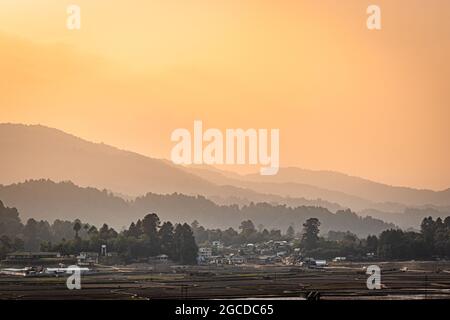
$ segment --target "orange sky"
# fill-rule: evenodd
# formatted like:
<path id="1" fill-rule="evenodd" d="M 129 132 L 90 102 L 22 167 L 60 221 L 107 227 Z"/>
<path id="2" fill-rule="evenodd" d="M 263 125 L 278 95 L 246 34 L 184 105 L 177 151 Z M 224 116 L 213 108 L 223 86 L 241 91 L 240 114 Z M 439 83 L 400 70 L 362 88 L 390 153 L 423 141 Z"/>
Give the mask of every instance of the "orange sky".
<path id="1" fill-rule="evenodd" d="M 169 134 L 178 127 L 191 127 L 195 119 L 202 120 L 205 127 L 230 128 L 280 128 L 281 164 L 313 169 L 335 170 L 391 184 L 438 189 L 450 187 L 450 89 L 450 2 L 439 0 L 409 0 L 383 1 L 347 0 L 343 1 L 291 0 L 124 0 L 104 1 L 82 0 L 1 0 L 0 8 L 0 122 L 37 123 L 58 128 L 89 140 L 103 142 L 156 157 L 169 158 L 172 145 Z M 66 4 L 77 3 L 82 8 L 82 27 L 80 31 L 66 30 Z M 382 31 L 369 31 L 366 27 L 366 9 L 369 4 L 379 4 L 382 9 Z"/>

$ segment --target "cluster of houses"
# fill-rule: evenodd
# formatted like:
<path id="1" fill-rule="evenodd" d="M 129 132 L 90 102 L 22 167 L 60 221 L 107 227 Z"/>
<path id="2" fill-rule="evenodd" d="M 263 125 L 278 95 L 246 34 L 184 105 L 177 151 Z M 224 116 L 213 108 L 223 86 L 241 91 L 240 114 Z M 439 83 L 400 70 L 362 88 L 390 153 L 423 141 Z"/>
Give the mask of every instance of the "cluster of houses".
<path id="1" fill-rule="evenodd" d="M 99 263 L 99 258 L 102 257 L 103 259 L 115 257 L 117 254 L 111 252 L 100 254 L 97 252 L 82 252 L 78 255 L 70 256 L 63 256 L 57 252 L 15 252 L 15 253 L 6 254 L 6 258 L 2 262 L 2 264 L 7 265 L 44 265 L 67 264 L 76 264 L 80 266 L 92 266 Z"/>
<path id="2" fill-rule="evenodd" d="M 299 248 L 293 248 L 293 242 L 283 241 L 277 241 L 272 240 L 256 244 L 250 243 L 238 246 L 230 246 L 226 247 L 219 241 L 214 241 L 211 246 L 200 247 L 198 254 L 198 264 L 201 265 L 267 265 L 277 264 L 303 266 L 326 266 L 326 261 L 302 257 Z"/>
<path id="3" fill-rule="evenodd" d="M 107 252 L 106 245 L 102 245 L 101 252 L 81 252 L 77 255 L 72 255 L 64 256 L 57 252 L 16 252 L 7 254 L 4 260 L 1 261 L 1 265 L 7 267 L 0 269 L 0 274 L 6 275 L 27 276 L 39 276 L 58 275 L 62 273 L 66 273 L 72 271 L 70 266 L 77 266 L 77 270 L 84 273 L 92 271 L 92 267 L 100 263 L 113 264 L 119 259 L 117 253 L 113 252 Z"/>
<path id="4" fill-rule="evenodd" d="M 253 244 L 254 243 L 247 243 L 242 245 L 226 246 L 220 241 L 213 241 L 211 245 L 200 247 L 198 253 L 198 264 L 203 266 L 244 265 L 275 265 L 298 266 L 312 268 L 323 267 L 327 265 L 326 260 L 317 260 L 302 256 L 299 248 L 295 248 L 293 241 L 278 241 L 270 240 L 270 241 Z M 101 252 L 82 252 L 75 256 L 62 256 L 58 253 L 54 252 L 29 252 L 11 253 L 7 255 L 5 260 L 1 261 L 3 265 L 15 265 L 30 266 L 34 265 L 43 266 L 58 265 L 60 266 L 77 264 L 75 265 L 88 268 L 100 264 L 117 264 L 117 254 L 113 252 L 107 252 L 106 246 L 102 246 Z M 164 265 L 169 266 L 173 264 L 165 253 L 157 256 L 148 258 L 146 262 L 152 265 Z M 346 257 L 336 257 L 332 262 L 342 262 L 346 260 Z M 15 272 L 12 269 L 7 272 Z"/>
<path id="5" fill-rule="evenodd" d="M 77 270 L 83 273 L 86 273 L 92 271 L 88 268 L 83 266 L 82 260 L 91 262 L 83 265 L 87 266 L 99 260 L 87 260 L 91 259 L 90 254 L 82 253 L 77 257 L 72 257 L 62 256 L 57 252 L 17 252 L 8 254 L 2 262 L 2 265 L 10 267 L 0 269 L 0 274 L 3 275 L 15 276 L 34 277 L 57 276 L 61 274 L 71 273 L 75 270 L 74 267 L 77 261 Z"/>

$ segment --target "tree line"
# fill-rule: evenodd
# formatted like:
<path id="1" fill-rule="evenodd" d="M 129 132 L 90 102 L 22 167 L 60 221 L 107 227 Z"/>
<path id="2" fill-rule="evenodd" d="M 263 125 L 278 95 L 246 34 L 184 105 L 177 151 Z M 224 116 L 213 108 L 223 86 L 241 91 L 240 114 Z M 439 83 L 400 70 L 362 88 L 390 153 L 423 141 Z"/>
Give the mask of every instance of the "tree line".
<path id="1" fill-rule="evenodd" d="M 198 221 L 196 220 L 190 225 L 198 244 L 202 245 L 206 245 L 210 244 L 214 241 L 221 241 L 226 246 L 233 246 L 249 243 L 257 243 L 272 240 L 276 241 L 281 240 L 290 240 L 294 238 L 295 234 L 293 226 L 289 226 L 285 234 L 280 229 L 271 229 L 269 230 L 260 224 L 256 227 L 252 220 L 243 220 L 237 230 L 231 227 L 224 230 L 218 229 L 208 229 L 200 225 Z"/>
<path id="2" fill-rule="evenodd" d="M 256 226 L 251 220 L 243 220 L 238 229 L 207 229 L 194 220 L 190 227 L 187 223 L 174 225 L 169 221 L 161 223 L 157 214 L 148 214 L 144 218 L 131 223 L 129 227 L 119 232 L 105 224 L 100 228 L 84 223 L 79 220 L 71 221 L 56 220 L 51 224 L 46 221 L 30 219 L 25 224 L 21 223 L 18 211 L 14 208 L 6 208 L 0 200 L 0 259 L 10 252 L 23 250 L 32 251 L 57 251 L 63 254 L 77 254 L 83 251 L 100 252 L 101 245 L 106 244 L 109 251 L 114 251 L 126 262 L 143 259 L 165 253 L 171 260 L 184 264 L 195 264 L 198 250 L 197 244 L 208 245 L 219 239 L 225 246 L 237 246 L 248 243 L 257 243 L 272 240 L 285 240 L 293 242 L 293 247 L 301 248 L 302 255 L 327 259 L 339 256 L 362 258 L 371 253 L 380 259 L 415 259 L 450 258 L 450 216 L 444 219 L 428 217 L 423 219 L 419 232 L 391 228 L 378 234 L 361 238 L 351 232 L 331 231 L 323 235 L 320 234 L 321 223 L 318 218 L 310 218 L 305 221 L 301 230 L 296 231 L 292 225 L 283 232 L 277 228 L 269 230 L 260 224 Z"/>
<path id="3" fill-rule="evenodd" d="M 136 222 L 132 222 L 128 228 L 119 233 L 105 224 L 98 230 L 94 225 L 87 228 L 87 239 L 80 238 L 79 231 L 85 227 L 80 222 L 76 221 L 74 225 L 74 230 L 75 234 L 74 238 L 69 240 L 65 239 L 54 245 L 49 242 L 45 242 L 41 243 L 41 251 L 56 251 L 65 255 L 72 254 L 76 254 L 80 252 L 99 252 L 102 245 L 106 245 L 109 252 L 116 252 L 124 262 L 128 262 L 139 261 L 162 254 L 167 255 L 170 260 L 183 264 L 196 264 L 198 248 L 192 230 L 188 224 L 178 224 L 174 225 L 168 221 L 161 224 L 160 220 L 157 214 L 151 213 Z"/>
<path id="4" fill-rule="evenodd" d="M 380 259 L 393 260 L 422 259 L 433 259 L 437 258 L 446 259 L 450 258 L 450 216 L 443 220 L 439 217 L 435 220 L 431 217 L 424 218 L 421 224 L 420 232 L 410 231 L 404 231 L 400 229 L 391 229 L 383 231 L 380 235 L 370 235 L 365 238 L 360 239 L 355 235 L 350 232 L 329 232 L 327 238 L 319 236 L 320 221 L 315 218 L 310 218 L 304 223 L 302 236 L 298 244 L 304 255 L 320 258 L 330 258 L 340 256 L 353 257 L 358 258 L 367 257 L 367 254 L 373 254 L 373 257 Z"/>
<path id="5" fill-rule="evenodd" d="M 307 205 L 286 199 L 291 205 L 276 204 L 274 199 L 263 197 L 254 203 L 248 201 L 242 206 L 230 203 L 240 202 L 236 199 L 230 199 L 225 206 L 217 198 L 215 202 L 203 196 L 193 196 L 176 193 L 172 194 L 158 194 L 150 193 L 132 200 L 126 200 L 107 191 L 93 188 L 81 188 L 70 182 L 64 182 L 56 183 L 49 180 L 33 180 L 23 183 L 14 184 L 7 186 L 0 186 L 0 199 L 18 207 L 21 214 L 30 217 L 39 216 L 48 221 L 53 221 L 57 219 L 73 221 L 77 218 L 100 227 L 106 219 L 113 218 L 114 224 L 118 226 L 128 226 L 131 221 L 136 221 L 149 212 L 156 212 L 163 221 L 177 221 L 182 218 L 184 222 L 201 221 L 205 227 L 225 229 L 229 227 L 237 228 L 242 221 L 251 220 L 257 225 L 262 224 L 285 231 L 292 223 L 295 228 L 301 228 L 301 224 L 308 218 L 317 217 L 322 223 L 322 231 L 337 230 L 343 231 L 350 230 L 359 236 L 366 236 L 370 234 L 376 234 L 395 226 L 371 217 L 361 217 L 349 210 L 341 210 L 337 207 L 331 211 L 317 204 Z"/>
<path id="6" fill-rule="evenodd" d="M 25 225 L 21 223 L 18 211 L 14 208 L 6 208 L 0 200 L 0 258 L 4 258 L 5 254 L 17 251 L 52 251 L 59 252 L 63 255 L 74 255 L 83 252 L 101 252 L 101 245 L 106 245 L 109 252 L 116 252 L 123 261 L 130 262 L 161 254 L 165 254 L 173 261 L 183 264 L 195 264 L 198 250 L 192 230 L 188 224 L 178 224 L 174 225 L 168 221 L 161 224 L 159 217 L 155 213 L 147 214 L 144 218 L 130 224 L 129 228 L 119 232 L 110 227 L 105 223 L 99 229 L 95 226 L 83 223 L 78 219 L 72 222 L 68 221 L 56 220 L 51 224 L 42 220 L 28 219 Z"/>
<path id="7" fill-rule="evenodd" d="M 275 241 L 282 240 L 291 241 L 293 244 L 292 249 L 299 248 L 303 256 L 310 257 L 328 259 L 341 256 L 356 259 L 376 258 L 389 260 L 450 258 L 450 216 L 443 220 L 438 217 L 435 221 L 431 216 L 423 219 L 421 225 L 420 232 L 409 231 L 393 228 L 384 231 L 377 235 L 371 235 L 361 238 L 349 231 L 328 231 L 325 235 L 320 234 L 321 221 L 316 218 L 310 218 L 306 220 L 301 230 L 297 231 L 290 225 L 285 232 L 275 229 L 269 230 L 261 225 L 255 226 L 251 220 L 246 220 L 242 222 L 238 230 L 230 228 L 224 230 L 218 229 L 206 229 L 195 220 L 191 225 L 195 237 L 198 243 L 203 246 L 211 245 L 213 241 L 220 241 L 226 246 L 238 246 L 250 243 L 259 243 L 271 240 Z"/>

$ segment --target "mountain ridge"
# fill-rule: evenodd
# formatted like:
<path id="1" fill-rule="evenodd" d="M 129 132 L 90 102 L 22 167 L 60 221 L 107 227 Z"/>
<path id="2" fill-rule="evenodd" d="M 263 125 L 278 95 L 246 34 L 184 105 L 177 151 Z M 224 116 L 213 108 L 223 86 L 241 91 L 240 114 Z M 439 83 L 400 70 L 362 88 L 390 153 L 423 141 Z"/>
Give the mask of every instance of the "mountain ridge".
<path id="1" fill-rule="evenodd" d="M 256 225 L 263 224 L 270 229 L 277 228 L 284 231 L 292 224 L 300 231 L 305 220 L 311 217 L 316 217 L 322 222 L 321 229 L 325 233 L 330 230 L 339 231 L 351 230 L 360 235 L 377 234 L 387 229 L 395 227 L 395 225 L 369 217 L 363 218 L 348 210 L 339 210 L 335 214 L 325 208 L 314 206 L 304 206 L 292 207 L 264 202 L 252 203 L 241 207 L 236 205 L 220 205 L 200 195 L 195 196 L 176 193 L 163 195 L 152 193 L 147 193 L 131 201 L 127 201 L 106 191 L 90 187 L 81 187 L 71 182 L 62 182 L 56 183 L 50 180 L 40 179 L 4 186 L 0 184 L 0 199 L 6 206 L 17 208 L 22 218 L 52 221 L 57 219 L 71 221 L 78 219 L 99 226 L 106 222 L 119 230 L 149 213 L 156 212 L 162 221 L 185 222 L 190 223 L 196 220 L 206 227 L 211 228 L 237 228 L 243 220 L 251 219 Z"/>
<path id="2" fill-rule="evenodd" d="M 224 199 L 224 203 L 229 203 L 227 198 L 240 199 L 244 202 L 265 199 L 270 202 L 287 203 L 289 199 L 298 204 L 302 201 L 315 201 L 336 211 L 340 207 L 356 210 L 374 209 L 395 212 L 413 206 L 433 205 L 438 206 L 450 206 L 450 189 L 437 191 L 391 186 L 361 178 L 330 171 L 315 171 L 291 167 L 281 168 L 277 175 L 268 177 L 253 174 L 241 175 L 206 167 L 201 168 L 176 166 L 166 159 L 156 159 L 101 143 L 94 143 L 63 131 L 40 125 L 0 124 L 0 148 L 3 152 L 0 162 L 0 183 L 7 184 L 33 179 L 50 179 L 56 181 L 72 181 L 78 185 L 110 190 L 116 193 L 132 196 L 136 196 L 150 192 L 161 194 L 169 194 L 175 192 L 191 195 L 201 195 Z"/>

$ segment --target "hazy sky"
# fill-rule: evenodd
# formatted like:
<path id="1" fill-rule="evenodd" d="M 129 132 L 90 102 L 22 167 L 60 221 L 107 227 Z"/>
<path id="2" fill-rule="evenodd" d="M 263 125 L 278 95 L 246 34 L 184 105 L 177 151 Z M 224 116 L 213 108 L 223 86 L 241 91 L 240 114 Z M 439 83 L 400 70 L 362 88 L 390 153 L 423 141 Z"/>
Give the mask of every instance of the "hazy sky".
<path id="1" fill-rule="evenodd" d="M 40 124 L 58 128 L 89 140 L 106 143 L 155 157 L 170 158 L 170 132 L 179 127 L 191 128 L 195 119 L 202 120 L 205 127 L 228 128 L 280 128 L 281 141 L 280 160 L 282 166 L 293 165 L 305 168 L 335 170 L 391 184 L 438 189 L 450 187 L 450 1 L 436 0 L 347 0 L 343 1 L 319 0 L 116 0 L 112 1 L 76 0 L 0 0 L 0 122 Z M 382 10 L 382 31 L 369 31 L 366 27 L 366 9 L 369 4 L 379 4 Z M 81 31 L 69 31 L 66 27 L 66 6 L 71 3 L 80 5 L 82 12 Z"/>

